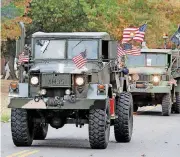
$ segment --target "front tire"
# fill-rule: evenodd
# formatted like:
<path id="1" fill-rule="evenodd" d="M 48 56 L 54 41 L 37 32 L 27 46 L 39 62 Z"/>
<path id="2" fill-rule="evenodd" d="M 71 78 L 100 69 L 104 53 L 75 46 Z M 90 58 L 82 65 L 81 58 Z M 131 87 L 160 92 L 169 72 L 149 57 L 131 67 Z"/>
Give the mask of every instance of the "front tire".
<path id="1" fill-rule="evenodd" d="M 165 116 L 169 116 L 171 113 L 171 95 L 170 94 L 166 94 L 163 96 L 162 103 L 162 115 Z"/>
<path id="2" fill-rule="evenodd" d="M 33 140 L 33 129 L 34 131 L 33 125 L 33 121 L 30 115 L 27 110 L 23 109 L 12 109 L 11 112 L 11 127 L 12 137 L 13 141 L 16 146 L 30 146 L 32 144 Z"/>
<path id="3" fill-rule="evenodd" d="M 46 138 L 48 130 L 48 123 L 43 124 L 45 123 L 37 123 L 36 125 L 35 123 L 34 130 L 34 140 L 44 140 Z"/>
<path id="4" fill-rule="evenodd" d="M 120 94 L 120 95 L 116 100 L 116 109 L 115 114 L 119 117 L 115 119 L 114 124 L 114 130 L 115 138 L 117 142 L 129 142 L 131 140 L 133 128 L 133 101 L 132 96 L 131 94 L 127 92 L 124 92 Z"/>
<path id="5" fill-rule="evenodd" d="M 89 139 L 90 145 L 92 149 L 103 149 L 107 148 L 107 146 L 109 141 L 110 127 L 110 117 L 109 104 L 106 110 L 100 109 L 91 109 L 89 115 Z"/>

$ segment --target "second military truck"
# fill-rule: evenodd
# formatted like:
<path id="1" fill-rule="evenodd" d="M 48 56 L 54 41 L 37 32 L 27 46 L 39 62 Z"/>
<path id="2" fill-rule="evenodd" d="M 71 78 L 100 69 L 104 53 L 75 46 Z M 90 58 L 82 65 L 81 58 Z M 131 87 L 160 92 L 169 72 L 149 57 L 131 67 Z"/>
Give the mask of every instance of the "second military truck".
<path id="1" fill-rule="evenodd" d="M 141 49 L 142 52 L 140 56 L 130 56 L 129 54 L 127 61 L 127 65 L 129 69 L 130 76 L 130 90 L 133 96 L 134 106 L 135 113 L 138 109 L 138 107 L 155 105 L 160 104 L 162 105 L 162 115 L 165 116 L 169 116 L 171 113 L 172 104 L 176 101 L 175 98 L 175 90 L 177 87 L 177 85 L 172 75 L 172 67 L 173 63 L 172 50 L 168 49 Z"/>

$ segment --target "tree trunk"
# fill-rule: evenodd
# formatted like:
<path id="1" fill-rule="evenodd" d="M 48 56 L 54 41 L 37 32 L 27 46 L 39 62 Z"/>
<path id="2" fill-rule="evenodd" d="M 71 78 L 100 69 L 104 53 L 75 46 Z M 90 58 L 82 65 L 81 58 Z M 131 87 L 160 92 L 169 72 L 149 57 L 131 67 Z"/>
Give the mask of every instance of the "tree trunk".
<path id="1" fill-rule="evenodd" d="M 16 54 L 16 44 L 15 40 L 8 40 L 7 43 L 7 52 L 6 57 L 8 57 L 10 72 L 10 79 L 17 79 L 15 74 L 14 67 L 14 61 Z"/>
<path id="2" fill-rule="evenodd" d="M 14 61 L 15 57 L 11 56 L 9 56 L 9 61 L 10 75 L 11 79 L 17 79 L 15 74 L 14 67 Z"/>

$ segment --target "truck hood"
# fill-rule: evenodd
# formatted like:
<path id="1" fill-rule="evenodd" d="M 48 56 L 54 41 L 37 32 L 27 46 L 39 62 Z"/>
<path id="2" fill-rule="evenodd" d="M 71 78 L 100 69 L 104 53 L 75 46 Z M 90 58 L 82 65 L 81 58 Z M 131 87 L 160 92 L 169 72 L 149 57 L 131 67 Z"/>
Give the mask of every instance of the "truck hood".
<path id="1" fill-rule="evenodd" d="M 91 69 L 95 69 L 99 70 L 100 68 L 96 65 L 98 64 L 92 63 L 88 63 L 83 67 L 80 69 L 77 68 L 75 64 L 71 61 L 60 61 L 58 62 L 46 62 L 36 63 L 31 67 L 30 72 L 37 71 L 39 71 L 41 73 L 53 73 L 51 72 L 60 73 L 65 73 L 80 74 L 85 72 L 89 72 L 93 70 Z M 104 65 L 106 64 L 104 63 L 103 63 Z"/>
<path id="2" fill-rule="evenodd" d="M 147 74 L 145 75 L 152 74 L 164 74 L 168 71 L 164 68 L 150 67 L 137 67 L 135 68 L 129 68 L 129 73 L 132 74 L 138 73 L 139 74 Z"/>

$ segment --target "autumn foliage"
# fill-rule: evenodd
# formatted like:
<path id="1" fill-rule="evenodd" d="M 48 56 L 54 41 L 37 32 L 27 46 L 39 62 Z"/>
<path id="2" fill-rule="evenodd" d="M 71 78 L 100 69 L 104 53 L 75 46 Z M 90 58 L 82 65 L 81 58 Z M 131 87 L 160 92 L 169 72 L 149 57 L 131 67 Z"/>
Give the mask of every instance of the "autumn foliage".
<path id="1" fill-rule="evenodd" d="M 70 31 L 105 31 L 109 33 L 114 39 L 118 40 L 122 40 L 122 35 L 123 29 L 131 25 L 138 27 L 146 22 L 148 25 L 145 39 L 149 48 L 154 48 L 161 47 L 163 42 L 162 35 L 166 32 L 170 37 L 177 29 L 178 25 L 180 22 L 179 18 L 180 12 L 180 0 L 60 0 L 62 1 L 56 0 L 3 0 L 2 5 L 2 11 L 5 11 L 6 6 L 11 7 L 14 12 L 18 12 L 15 17 L 3 16 L 2 19 L 2 38 L 5 39 L 9 38 L 14 39 L 18 37 L 20 33 L 19 25 L 18 27 L 17 22 L 22 21 L 27 24 L 27 30 L 31 33 L 38 31 L 55 32 Z M 31 1 L 31 7 L 28 6 Z"/>
<path id="2" fill-rule="evenodd" d="M 32 22 L 31 18 L 27 17 L 26 15 L 29 10 L 28 6 L 31 1 L 32 0 L 2 0 L 2 14 L 1 31 L 1 36 L 2 40 L 6 40 L 9 39 L 13 40 L 18 38 L 20 34 L 20 29 L 18 23 L 18 22 L 22 21 L 26 24 L 30 24 Z"/>

